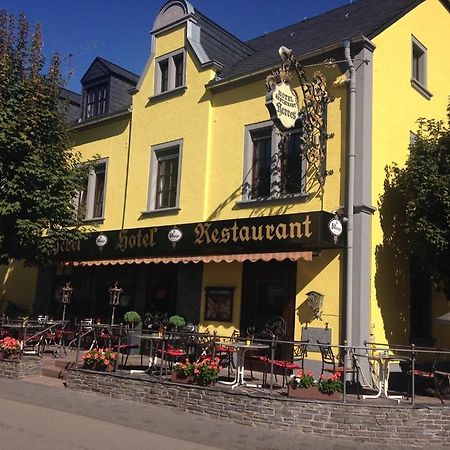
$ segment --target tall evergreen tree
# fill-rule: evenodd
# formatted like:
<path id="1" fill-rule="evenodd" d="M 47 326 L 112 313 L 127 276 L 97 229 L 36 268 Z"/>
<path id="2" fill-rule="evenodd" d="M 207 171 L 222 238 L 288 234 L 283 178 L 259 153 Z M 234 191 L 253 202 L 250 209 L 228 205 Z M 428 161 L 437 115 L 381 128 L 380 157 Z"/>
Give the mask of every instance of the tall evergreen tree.
<path id="1" fill-rule="evenodd" d="M 0 263 L 6 263 L 12 258 L 25 260 L 31 263 L 49 262 L 54 258 L 54 250 L 58 243 L 85 238 L 73 201 L 86 178 L 88 167 L 80 164 L 80 156 L 72 150 L 70 133 L 60 93 L 63 84 L 60 72 L 60 61 L 57 55 L 53 57 L 47 74 L 43 74 L 44 68 L 41 29 L 38 24 L 31 34 L 28 20 L 22 15 L 17 20 L 4 11 L 0 11 Z"/>

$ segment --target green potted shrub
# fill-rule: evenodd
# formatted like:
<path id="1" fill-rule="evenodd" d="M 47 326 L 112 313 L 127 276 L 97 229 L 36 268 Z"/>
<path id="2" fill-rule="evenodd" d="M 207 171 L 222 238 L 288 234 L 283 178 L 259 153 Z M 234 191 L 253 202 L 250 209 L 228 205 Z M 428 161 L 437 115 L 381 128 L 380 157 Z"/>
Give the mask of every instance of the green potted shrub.
<path id="1" fill-rule="evenodd" d="M 141 322 L 141 318 L 139 314 L 135 311 L 129 311 L 124 314 L 124 322 L 130 326 L 132 328 L 136 327 L 135 326 Z"/>
<path id="2" fill-rule="evenodd" d="M 176 330 L 185 326 L 186 324 L 186 322 L 184 318 L 178 315 L 174 315 L 169 318 L 168 325 L 172 328 L 176 329 Z"/>

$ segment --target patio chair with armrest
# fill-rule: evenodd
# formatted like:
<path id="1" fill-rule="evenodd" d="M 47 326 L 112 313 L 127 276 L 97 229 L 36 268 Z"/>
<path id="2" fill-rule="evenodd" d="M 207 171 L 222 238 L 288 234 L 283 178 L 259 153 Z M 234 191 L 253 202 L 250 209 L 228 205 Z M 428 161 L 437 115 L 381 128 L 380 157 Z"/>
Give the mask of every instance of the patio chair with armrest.
<path id="1" fill-rule="evenodd" d="M 321 372 L 322 376 L 325 372 L 330 373 L 338 373 L 343 374 L 344 372 L 354 374 L 358 373 L 357 369 L 353 366 L 347 368 L 341 358 L 335 356 L 332 348 L 330 344 L 318 341 L 317 341 L 321 354 L 322 363 Z"/>
<path id="2" fill-rule="evenodd" d="M 450 388 L 450 372 L 445 371 L 441 370 L 435 370 L 435 376 L 437 389 L 439 397 L 443 405 L 444 402 L 442 396 L 442 391 L 440 383 L 440 379 L 441 380 L 446 384 L 447 388 Z"/>
<path id="3" fill-rule="evenodd" d="M 352 353 L 352 366 L 347 366 L 341 357 L 336 357 L 330 344 L 318 341 L 317 341 L 321 354 L 322 363 L 321 372 L 321 377 L 325 373 L 329 373 L 333 374 L 338 373 L 342 378 L 344 375 L 344 373 L 352 375 L 352 379 L 356 382 L 357 396 L 360 397 L 359 374 L 359 370 L 354 356 Z"/>
<path id="4" fill-rule="evenodd" d="M 252 351 L 248 359 L 249 363 L 249 367 L 251 379 L 254 379 L 253 374 L 253 362 L 257 362 L 256 366 L 263 367 L 263 385 L 265 380 L 268 369 L 268 364 L 267 364 L 271 357 L 271 348 L 269 348 L 257 351 Z M 274 334 L 270 329 L 266 328 L 259 331 L 249 328 L 247 331 L 247 335 L 251 340 L 256 339 L 260 339 L 266 341 L 270 341 L 274 342 L 276 338 Z"/>
<path id="5" fill-rule="evenodd" d="M 109 341 L 112 349 L 121 355 L 121 366 L 123 367 L 127 365 L 129 356 L 130 356 L 132 350 L 140 348 L 140 344 L 136 343 L 132 343 L 131 336 L 131 330 L 127 328 L 123 328 L 121 329 L 112 329 L 109 337 Z M 120 334 L 120 340 L 118 339 Z"/>
<path id="6" fill-rule="evenodd" d="M 450 384 L 450 373 L 438 369 L 439 356 L 436 356 L 433 361 L 431 365 L 427 367 L 426 365 L 419 367 L 415 367 L 413 372 L 411 365 L 407 371 L 408 381 L 408 399 L 411 394 L 411 386 L 412 376 L 426 383 L 432 383 L 434 387 L 434 395 L 440 399 L 442 405 L 444 403 L 440 387 L 440 380 L 447 378 Z"/>
<path id="7" fill-rule="evenodd" d="M 224 341 L 218 339 L 215 344 L 215 354 L 220 360 L 220 365 L 223 367 L 227 367 L 228 372 L 227 376 L 230 378 L 232 368 L 235 369 L 234 356 L 237 353 L 235 348 L 224 345 Z M 239 338 L 240 334 L 238 330 L 234 330 L 229 339 L 230 342 L 234 342 L 235 340 Z"/>
<path id="8" fill-rule="evenodd" d="M 273 359 L 275 360 L 267 359 L 266 362 L 269 368 L 273 363 L 273 366 L 283 371 L 282 388 L 284 388 L 287 383 L 287 378 L 290 373 L 294 370 L 304 370 L 304 360 L 307 355 L 307 347 L 310 340 L 306 340 L 299 344 L 294 344 L 292 360 L 288 359 L 280 360 L 282 359 Z"/>
<path id="9" fill-rule="evenodd" d="M 165 342 L 163 342 L 165 348 L 158 348 L 157 353 L 159 354 L 162 361 L 162 365 L 167 362 L 170 370 L 172 369 L 172 365 L 177 362 L 184 361 L 187 357 L 191 356 L 193 358 L 196 356 L 192 354 L 192 351 L 194 344 L 191 334 L 180 334 L 172 333 L 174 334 L 169 334 Z"/>
<path id="10" fill-rule="evenodd" d="M 212 357 L 215 352 L 214 343 L 214 337 L 207 332 L 205 333 L 200 333 L 196 335 L 194 339 L 192 339 L 192 348 L 188 348 L 186 354 L 193 354 L 196 360 L 200 360 L 205 358 Z"/>

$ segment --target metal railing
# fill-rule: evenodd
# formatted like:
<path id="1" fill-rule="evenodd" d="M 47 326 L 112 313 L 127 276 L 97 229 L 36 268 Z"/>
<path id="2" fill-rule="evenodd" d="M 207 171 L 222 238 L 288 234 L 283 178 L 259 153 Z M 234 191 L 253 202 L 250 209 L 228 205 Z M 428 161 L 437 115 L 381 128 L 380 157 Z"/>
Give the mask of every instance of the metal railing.
<path id="1" fill-rule="evenodd" d="M 11 320 L 3 318 L 0 322 L 0 336 L 10 336 L 19 340 L 21 349 L 19 356 L 20 358 L 25 354 L 33 354 L 41 357 L 45 351 L 45 347 L 50 345 L 49 342 L 51 338 L 53 341 L 53 345 L 56 347 L 55 356 L 61 356 L 66 354 L 64 335 L 65 329 L 69 321 L 57 321 L 45 322 L 34 320 Z M 33 350 L 27 350 L 28 344 L 32 344 Z M 48 336 L 53 333 L 53 337 Z"/>
<path id="2" fill-rule="evenodd" d="M 433 349 L 414 346 L 392 345 L 365 342 L 363 346 L 358 347 L 345 345 L 335 345 L 313 342 L 277 339 L 274 335 L 271 339 L 233 336 L 223 336 L 216 333 L 205 333 L 179 330 L 158 332 L 139 331 L 141 366 L 145 368 L 143 364 L 144 340 L 159 342 L 157 346 L 152 344 L 149 356 L 149 365 L 147 369 L 139 372 L 147 372 L 155 377 L 165 377 L 168 373 L 173 362 L 177 361 L 176 357 L 170 360 L 170 349 L 175 348 L 184 348 L 183 357 L 187 357 L 194 361 L 202 354 L 216 357 L 216 347 L 231 342 L 247 342 L 263 344 L 265 348 L 265 356 L 263 367 L 267 383 L 262 387 L 267 390 L 269 395 L 273 395 L 279 384 L 275 379 L 278 372 L 282 377 L 292 370 L 290 369 L 283 371 L 276 364 L 278 355 L 285 355 L 290 352 L 285 348 L 292 350 L 297 346 L 304 345 L 314 347 L 320 346 L 332 349 L 336 358 L 336 364 L 343 381 L 342 402 L 348 401 L 348 391 L 349 381 L 355 382 L 359 399 L 359 389 L 366 391 L 381 390 L 380 385 L 382 381 L 375 376 L 380 359 L 384 355 L 389 355 L 392 362 L 399 361 L 403 363 L 402 372 L 402 379 L 409 380 L 410 391 L 403 385 L 402 392 L 406 393 L 413 408 L 416 402 L 415 378 L 416 374 L 417 357 L 434 360 L 440 356 L 446 359 L 450 366 L 450 350 L 434 348 Z M 97 341 L 95 334 L 98 329 L 108 330 L 112 335 L 116 330 L 117 340 L 113 348 L 117 348 L 119 356 L 126 329 L 122 325 L 115 326 L 107 325 L 89 325 L 88 329 L 80 331 L 77 336 L 77 346 L 76 367 L 79 367 L 79 356 L 86 337 L 92 334 L 93 338 L 90 342 L 90 349 Z M 305 361 L 309 363 L 314 360 L 316 365 L 321 365 L 323 357 L 310 359 L 306 356 Z M 366 374 L 362 366 L 362 362 L 370 369 Z M 295 362 L 293 353 L 286 361 Z M 117 356 L 114 368 L 115 373 L 119 365 Z M 349 360 L 351 365 L 345 364 Z M 377 357 L 373 355 L 382 355 Z"/>

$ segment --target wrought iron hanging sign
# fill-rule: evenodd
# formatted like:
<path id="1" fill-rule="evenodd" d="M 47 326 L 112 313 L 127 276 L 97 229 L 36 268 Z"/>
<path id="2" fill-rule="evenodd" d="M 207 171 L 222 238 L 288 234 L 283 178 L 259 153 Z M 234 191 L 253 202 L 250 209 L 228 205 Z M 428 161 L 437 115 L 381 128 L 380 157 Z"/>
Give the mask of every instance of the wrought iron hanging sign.
<path id="1" fill-rule="evenodd" d="M 324 165 L 326 154 L 326 141 L 333 135 L 328 135 L 326 129 L 326 118 L 327 104 L 335 99 L 327 94 L 325 77 L 317 70 L 313 75 L 312 81 L 307 80 L 303 66 L 297 61 L 290 50 L 282 46 L 279 51 L 282 61 L 281 67 L 266 78 L 267 93 L 266 98 L 266 104 L 272 120 L 280 132 L 280 141 L 279 145 L 281 157 L 286 153 L 286 147 L 290 131 L 300 132 L 300 146 L 299 151 L 303 154 L 310 166 L 310 173 L 314 173 L 319 184 L 322 194 L 326 176 L 332 173 L 326 171 Z M 290 87 L 291 69 L 297 74 L 300 85 L 299 93 Z"/>

